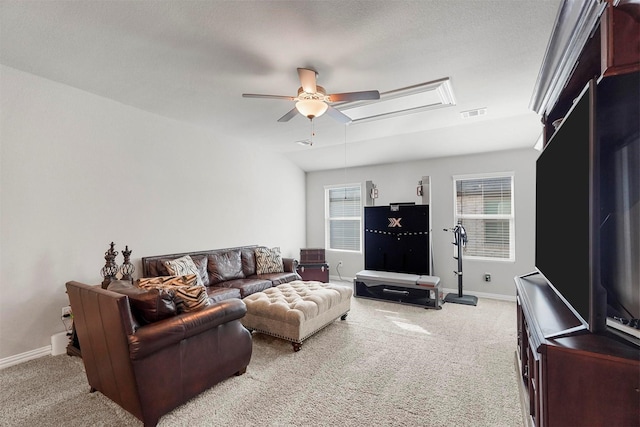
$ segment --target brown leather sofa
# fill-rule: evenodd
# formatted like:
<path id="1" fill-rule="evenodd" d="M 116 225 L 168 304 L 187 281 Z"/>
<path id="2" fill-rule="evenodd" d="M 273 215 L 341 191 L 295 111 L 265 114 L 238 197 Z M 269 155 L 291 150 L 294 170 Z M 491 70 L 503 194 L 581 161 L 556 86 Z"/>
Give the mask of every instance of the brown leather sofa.
<path id="1" fill-rule="evenodd" d="M 252 341 L 250 333 L 239 322 L 246 312 L 246 307 L 242 300 L 234 298 L 215 303 L 199 311 L 182 313 L 149 323 L 141 322 L 132 310 L 128 295 L 76 282 L 67 282 L 66 288 L 74 315 L 74 324 L 82 350 L 82 356 L 91 391 L 99 391 L 138 418 L 147 426 L 155 426 L 160 417 L 215 384 L 235 374 L 239 375 L 245 372 L 252 354 Z"/>
<path id="2" fill-rule="evenodd" d="M 265 290 L 273 286 L 301 279 L 300 275 L 296 272 L 297 262 L 294 258 L 283 258 L 283 272 L 277 273 L 257 274 L 255 250 L 258 245 L 248 246 L 184 253 L 143 257 L 142 262 L 143 277 L 153 277 L 170 275 L 163 262 L 188 255 L 192 258 L 207 289 L 209 297 L 214 301 L 218 301 L 228 298 L 243 298 L 251 294 Z"/>

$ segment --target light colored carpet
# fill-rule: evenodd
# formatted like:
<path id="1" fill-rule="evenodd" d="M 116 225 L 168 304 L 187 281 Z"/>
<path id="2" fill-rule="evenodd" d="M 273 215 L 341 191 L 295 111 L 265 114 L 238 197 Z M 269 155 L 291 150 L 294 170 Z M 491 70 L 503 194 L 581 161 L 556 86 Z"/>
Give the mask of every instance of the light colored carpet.
<path id="1" fill-rule="evenodd" d="M 245 426 L 348 426 L 375 425 L 404 426 L 521 426 L 522 422 L 516 376 L 513 359 L 516 342 L 516 310 L 515 303 L 483 299 L 474 307 L 447 303 L 438 311 L 397 304 L 354 298 L 347 321 L 338 320 L 305 342 L 300 352 L 294 353 L 290 343 L 255 333 L 253 355 L 246 374 L 227 379 L 161 418 L 159 426 L 207 426 L 222 425 Z M 143 424 L 98 392 L 90 394 L 81 359 L 64 355 L 33 360 L 0 371 L 0 426 L 139 426 Z"/>

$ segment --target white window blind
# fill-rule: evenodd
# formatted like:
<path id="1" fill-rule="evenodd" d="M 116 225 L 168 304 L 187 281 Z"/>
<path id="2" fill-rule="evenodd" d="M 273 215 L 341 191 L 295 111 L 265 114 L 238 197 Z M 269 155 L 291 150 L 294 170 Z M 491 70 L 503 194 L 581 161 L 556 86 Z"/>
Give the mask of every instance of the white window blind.
<path id="1" fill-rule="evenodd" d="M 361 251 L 361 189 L 360 185 L 350 185 L 348 186 L 331 187 L 325 188 L 326 246 L 328 249 L 351 251 Z"/>
<path id="2" fill-rule="evenodd" d="M 454 177 L 455 205 L 455 223 L 460 222 L 466 230 L 468 239 L 464 252 L 464 256 L 491 259 L 514 260 L 514 215 L 513 192 L 513 174 L 503 176 Z"/>

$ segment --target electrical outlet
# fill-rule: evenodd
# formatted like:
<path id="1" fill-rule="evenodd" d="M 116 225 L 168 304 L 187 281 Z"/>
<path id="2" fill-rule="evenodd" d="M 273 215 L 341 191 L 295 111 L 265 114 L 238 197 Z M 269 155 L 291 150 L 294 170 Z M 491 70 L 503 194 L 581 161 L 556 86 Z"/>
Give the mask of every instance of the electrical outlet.
<path id="1" fill-rule="evenodd" d="M 486 273 L 485 272 L 484 277 L 485 282 L 490 282 L 491 280 L 491 275 L 490 273 Z"/>
<path id="2" fill-rule="evenodd" d="M 71 307 L 69 306 L 65 306 L 67 307 L 62 307 L 62 317 L 65 318 L 71 317 L 72 313 Z"/>

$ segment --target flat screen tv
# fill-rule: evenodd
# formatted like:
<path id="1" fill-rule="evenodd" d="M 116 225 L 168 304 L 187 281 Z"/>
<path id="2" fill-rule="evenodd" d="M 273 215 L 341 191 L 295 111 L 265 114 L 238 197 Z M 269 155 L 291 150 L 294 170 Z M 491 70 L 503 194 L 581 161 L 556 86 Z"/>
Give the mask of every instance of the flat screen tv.
<path id="1" fill-rule="evenodd" d="M 576 99 L 571 109 L 538 158 L 536 165 L 536 239 L 535 260 L 536 268 L 575 315 L 580 323 L 575 327 L 549 336 L 560 336 L 583 329 L 593 332 L 605 332 L 620 337 L 636 345 L 640 345 L 640 330 L 638 326 L 640 313 L 640 200 L 640 72 L 613 76 L 591 81 Z"/>
<path id="2" fill-rule="evenodd" d="M 580 323 L 574 330 L 587 329 L 593 333 L 606 330 L 606 295 L 598 279 L 600 266 L 598 221 L 599 177 L 595 120 L 595 81 L 591 81 L 582 92 L 536 161 L 536 238 L 535 259 L 536 269 L 542 274 L 559 296 L 576 315 Z M 559 331 L 560 334 L 572 331 Z"/>

